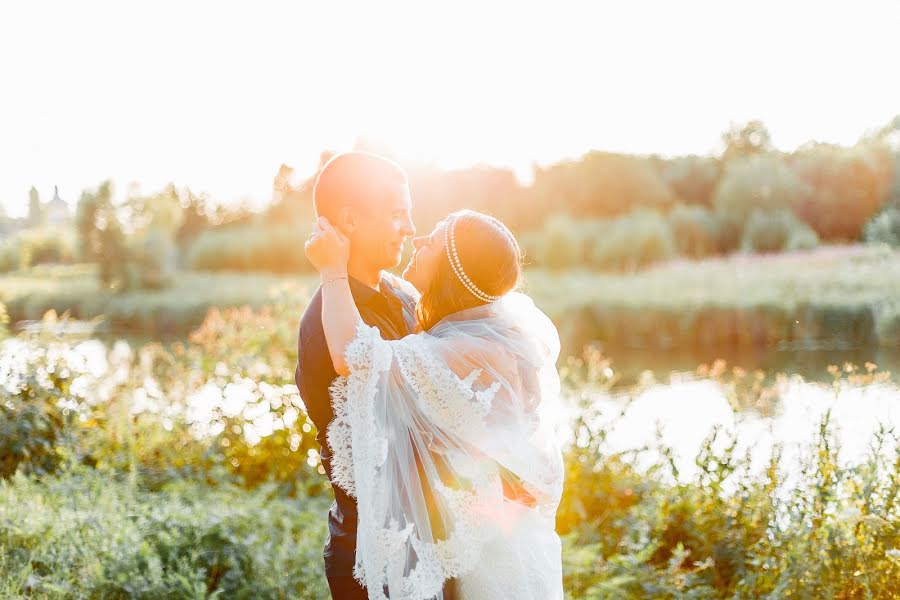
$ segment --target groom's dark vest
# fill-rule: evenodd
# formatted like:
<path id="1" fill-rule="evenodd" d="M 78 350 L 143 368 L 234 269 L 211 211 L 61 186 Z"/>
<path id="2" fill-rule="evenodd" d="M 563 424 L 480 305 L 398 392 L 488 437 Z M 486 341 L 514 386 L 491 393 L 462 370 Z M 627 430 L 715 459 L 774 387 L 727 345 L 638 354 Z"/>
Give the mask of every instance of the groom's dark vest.
<path id="1" fill-rule="evenodd" d="M 333 417 L 328 387 L 337 376 L 327 347 L 321 318 L 322 310 L 321 290 L 317 290 L 306 309 L 300 323 L 298 342 L 298 362 L 295 374 L 295 381 L 310 417 L 316 427 L 322 465 L 331 480 L 331 454 L 326 441 L 327 428 Z M 409 333 L 412 325 L 404 319 L 404 302 L 409 308 L 415 301 L 382 278 L 379 292 L 350 277 L 350 289 L 363 321 L 379 329 L 384 339 L 400 339 Z M 329 533 L 324 550 L 326 576 L 351 576 L 355 557 L 357 525 L 357 503 L 338 486 L 333 486 L 335 500 L 329 512 Z"/>

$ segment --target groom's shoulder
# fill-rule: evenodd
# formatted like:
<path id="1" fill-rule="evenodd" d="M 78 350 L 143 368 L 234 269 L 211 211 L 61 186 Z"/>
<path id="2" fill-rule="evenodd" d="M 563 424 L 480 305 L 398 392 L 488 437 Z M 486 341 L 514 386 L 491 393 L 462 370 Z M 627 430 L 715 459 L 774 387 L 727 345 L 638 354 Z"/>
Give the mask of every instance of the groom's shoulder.
<path id="1" fill-rule="evenodd" d="M 382 280 L 388 284 L 391 289 L 391 292 L 401 300 L 408 303 L 415 303 L 418 299 L 418 291 L 406 280 L 391 273 L 385 272 L 382 275 Z"/>

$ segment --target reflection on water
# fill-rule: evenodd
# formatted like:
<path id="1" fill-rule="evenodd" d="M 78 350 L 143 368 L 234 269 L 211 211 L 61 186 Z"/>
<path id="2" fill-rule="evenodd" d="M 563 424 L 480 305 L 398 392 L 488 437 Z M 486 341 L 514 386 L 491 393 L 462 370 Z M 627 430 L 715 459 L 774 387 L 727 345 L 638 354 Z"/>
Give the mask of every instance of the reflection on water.
<path id="1" fill-rule="evenodd" d="M 738 454 L 748 452 L 755 470 L 765 468 L 775 444 L 783 444 L 782 465 L 789 474 L 817 435 L 819 424 L 827 411 L 831 409 L 831 420 L 840 443 L 839 461 L 842 465 L 856 464 L 864 460 L 874 433 L 882 424 L 900 434 L 900 388 L 891 383 L 877 383 L 857 387 L 844 381 L 836 390 L 825 384 L 807 382 L 799 377 L 787 378 L 778 385 L 780 401 L 773 416 L 767 417 L 752 411 L 735 412 L 726 398 L 722 386 L 716 381 L 674 376 L 669 383 L 652 385 L 632 397 L 614 393 L 597 393 L 590 397 L 591 404 L 599 413 L 594 424 L 609 431 L 604 449 L 612 453 L 646 446 L 656 450 L 659 442 L 673 449 L 681 479 L 688 480 L 698 471 L 694 461 L 704 440 L 716 425 L 738 440 Z M 638 464 L 649 464 L 659 457 L 653 449 L 639 458 Z M 886 447 L 884 452 L 892 452 L 894 447 Z"/>
<path id="2" fill-rule="evenodd" d="M 667 375 L 644 387 L 592 392 L 581 386 L 575 389 L 597 413 L 592 422 L 608 431 L 603 451 L 613 453 L 647 446 L 652 449 L 637 460 L 647 463 L 657 460 L 658 442 L 673 449 L 680 477 L 690 479 L 697 470 L 694 460 L 704 440 L 716 425 L 738 440 L 738 453 L 748 452 L 755 469 L 764 468 L 775 444 L 782 444 L 782 465 L 789 472 L 816 437 L 820 421 L 828 410 L 840 443 L 839 462 L 845 465 L 863 461 L 876 430 L 882 425 L 900 434 L 900 389 L 895 368 L 893 381 L 874 381 L 863 385 L 843 379 L 835 386 L 827 366 L 851 361 L 881 360 L 879 371 L 891 366 L 889 354 L 841 356 L 821 352 L 801 359 L 824 374 L 818 382 L 805 379 L 788 367 L 787 354 L 759 355 L 761 362 L 735 361 L 748 370 L 782 362 L 765 370 L 792 374 L 773 382 L 776 400 L 762 410 L 734 410 L 727 379 L 700 377 L 692 373 L 703 358 L 643 353 L 643 365 Z M 241 414 L 247 421 L 245 433 L 256 441 L 283 426 L 291 427 L 303 406 L 293 385 L 271 386 L 263 378 L 231 377 L 217 369 L 213 377 L 197 389 L 188 390 L 184 399 L 147 377 L 133 390 L 131 412 L 152 412 L 169 421 L 181 411 L 199 436 L 214 435 L 222 426 L 221 418 Z M 0 388 L 15 386 L 17 377 L 32 370 L 32 355 L 41 354 L 51 363 L 65 364 L 75 377 L 71 391 L 93 404 L 109 399 L 117 386 L 128 380 L 136 352 L 123 339 L 111 344 L 95 339 L 75 343 L 38 346 L 16 338 L 0 342 Z M 601 376 L 608 379 L 612 371 L 602 365 Z M 621 370 L 623 354 L 619 354 L 615 365 Z M 800 353 L 792 353 L 793 360 L 800 360 Z M 680 365 L 690 373 L 676 372 Z M 279 411 L 274 422 L 270 411 Z M 883 451 L 894 452 L 890 444 Z M 572 398 L 570 408 L 578 403 Z"/>
<path id="3" fill-rule="evenodd" d="M 659 381 L 667 381 L 670 374 L 680 372 L 693 372 L 699 364 L 710 364 L 716 359 L 724 359 L 730 365 L 739 366 L 749 371 L 760 370 L 768 374 L 781 373 L 801 376 L 808 381 L 828 382 L 832 379 L 827 370 L 829 365 L 841 365 L 848 362 L 863 366 L 867 362 L 877 364 L 880 371 L 888 371 L 900 377 L 900 349 L 892 349 L 871 347 L 867 348 L 800 350 L 768 348 L 746 349 L 685 349 L 653 350 L 606 346 L 599 347 L 603 355 L 611 359 L 613 366 L 620 377 L 619 386 L 630 386 L 639 380 L 642 372 L 650 370 Z"/>

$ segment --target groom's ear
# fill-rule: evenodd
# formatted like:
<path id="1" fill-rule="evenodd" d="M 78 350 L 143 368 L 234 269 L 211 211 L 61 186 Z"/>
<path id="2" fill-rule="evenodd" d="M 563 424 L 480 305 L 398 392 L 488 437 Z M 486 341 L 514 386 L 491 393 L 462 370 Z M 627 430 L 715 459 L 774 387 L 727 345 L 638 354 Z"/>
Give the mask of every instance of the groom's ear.
<path id="1" fill-rule="evenodd" d="M 336 227 L 346 234 L 353 233 L 358 225 L 358 218 L 351 206 L 344 206 L 338 211 Z"/>

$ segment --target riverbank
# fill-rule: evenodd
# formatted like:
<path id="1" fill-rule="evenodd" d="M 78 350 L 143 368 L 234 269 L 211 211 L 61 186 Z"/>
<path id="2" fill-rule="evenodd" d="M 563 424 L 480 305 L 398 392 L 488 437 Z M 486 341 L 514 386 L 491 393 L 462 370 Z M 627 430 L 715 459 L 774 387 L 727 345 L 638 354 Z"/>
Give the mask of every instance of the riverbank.
<path id="1" fill-rule="evenodd" d="M 611 275 L 585 270 L 554 271 L 527 268 L 524 288 L 558 325 L 566 351 L 577 353 L 585 342 L 598 341 L 611 346 L 646 349 L 748 348 L 841 350 L 864 347 L 900 348 L 900 251 L 885 247 L 845 246 L 774 255 L 744 255 L 701 261 L 677 261 L 633 274 Z M 102 315 L 114 332 L 155 335 L 183 335 L 200 324 L 209 308 L 284 303 L 295 307 L 298 317 L 316 284 L 316 276 L 183 272 L 173 288 L 118 294 L 99 289 L 92 266 L 44 267 L 0 276 L 0 302 L 6 303 L 12 322 L 40 318 L 47 310 L 68 311 L 76 318 L 88 320 Z"/>

